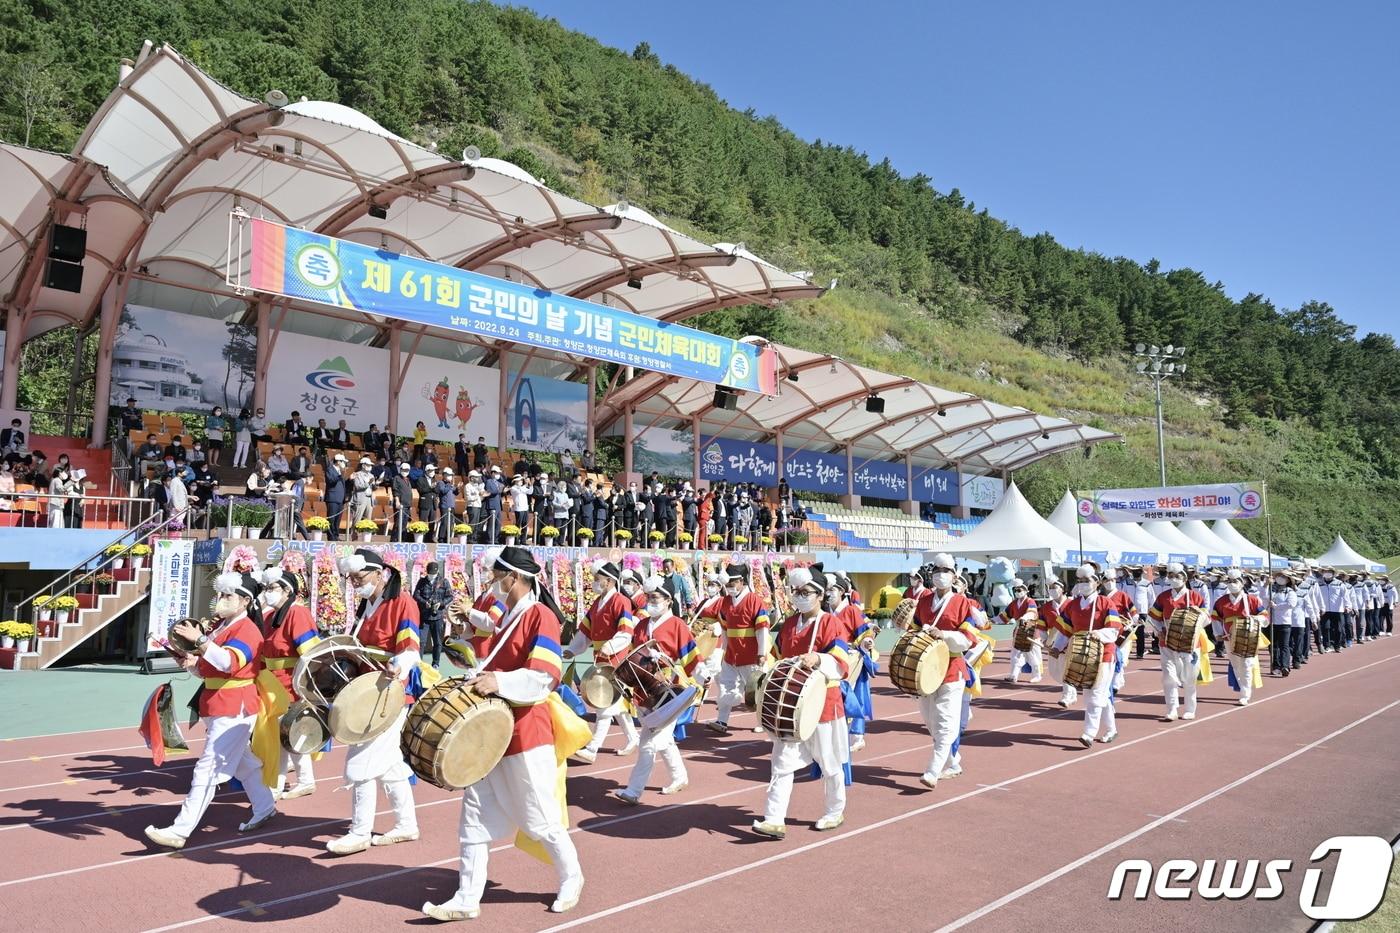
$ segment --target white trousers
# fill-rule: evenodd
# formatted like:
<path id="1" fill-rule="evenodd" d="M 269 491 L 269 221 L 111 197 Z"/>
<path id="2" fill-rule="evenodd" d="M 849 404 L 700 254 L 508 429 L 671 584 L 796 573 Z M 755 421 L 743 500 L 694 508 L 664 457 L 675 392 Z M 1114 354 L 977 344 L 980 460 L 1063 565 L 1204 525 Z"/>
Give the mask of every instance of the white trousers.
<path id="1" fill-rule="evenodd" d="M 1243 657 L 1230 653 L 1228 657 L 1231 668 L 1240 687 L 1240 700 L 1249 701 L 1252 695 L 1254 671 L 1258 668 L 1258 656 Z"/>
<path id="2" fill-rule="evenodd" d="M 1162 672 L 1162 679 L 1166 708 L 1168 713 L 1178 710 L 1180 696 L 1184 691 L 1185 713 L 1195 714 L 1197 707 L 1197 674 L 1201 658 L 1192 659 L 1195 652 L 1178 652 L 1168 648 L 1159 638 Z"/>
<path id="3" fill-rule="evenodd" d="M 394 830 L 417 832 L 416 811 L 409 777 L 413 773 L 401 756 L 400 736 L 407 713 L 405 708 L 391 728 L 371 741 L 348 747 L 344 774 L 352 789 L 352 811 L 349 837 L 368 838 L 372 833 L 375 813 L 376 785 L 381 782 L 395 816 Z"/>
<path id="4" fill-rule="evenodd" d="M 772 745 L 770 781 L 767 790 L 764 822 L 784 824 L 796 772 L 816 761 L 821 768 L 825 802 L 824 818 L 837 818 L 844 812 L 846 798 L 844 766 L 849 760 L 849 740 L 845 717 L 839 716 L 832 721 L 819 723 L 813 735 L 803 743 L 774 739 Z"/>
<path id="5" fill-rule="evenodd" d="M 959 735 L 965 734 L 972 717 L 972 704 L 973 696 L 971 692 L 965 688 L 963 693 L 959 726 Z M 957 750 L 950 753 L 948 764 L 949 768 L 956 770 L 961 770 L 961 745 L 959 741 Z"/>
<path id="6" fill-rule="evenodd" d="M 297 785 L 315 785 L 312 756 L 308 754 L 295 755 L 283 748 L 280 755 L 277 784 L 277 789 L 282 790 L 285 785 L 286 773 L 294 767 L 297 774 Z"/>
<path id="7" fill-rule="evenodd" d="M 250 441 L 240 440 L 236 442 L 235 451 L 233 462 L 233 467 L 242 467 L 246 466 L 250 445 Z"/>
<path id="8" fill-rule="evenodd" d="M 717 722 L 727 724 L 731 712 L 735 707 L 744 705 L 744 689 L 747 679 L 753 671 L 757 669 L 758 665 L 733 665 L 722 661 L 718 678 L 719 684 Z"/>
<path id="9" fill-rule="evenodd" d="M 638 729 L 631 714 L 627 712 L 624 702 L 621 699 L 597 713 L 592 738 L 585 749 L 596 754 L 606 740 L 614 719 L 619 719 L 628 746 L 639 739 Z"/>
<path id="10" fill-rule="evenodd" d="M 1085 693 L 1086 703 L 1084 721 L 1084 734 L 1092 739 L 1098 736 L 1101 723 L 1106 736 L 1116 734 L 1116 716 L 1111 697 L 1111 691 L 1115 674 L 1113 662 L 1106 661 L 1101 664 L 1093 687 Z"/>
<path id="11" fill-rule="evenodd" d="M 626 788 L 628 793 L 639 797 L 644 791 L 657 757 L 662 758 L 670 773 L 672 782 L 683 782 L 688 780 L 688 774 L 675 739 L 675 724 L 671 723 L 661 730 L 643 728 L 640 733 L 638 759 L 632 771 Z"/>
<path id="12" fill-rule="evenodd" d="M 557 871 L 560 885 L 582 875 L 575 847 L 562 822 L 560 805 L 555 798 L 556 764 L 553 746 L 544 745 L 504 758 L 486 777 L 463 792 L 459 826 L 460 859 L 458 892 L 444 906 L 450 909 L 470 909 L 478 906 L 486 884 L 490 844 L 493 840 L 506 838 L 516 828 L 543 844 Z"/>
<path id="13" fill-rule="evenodd" d="M 716 648 L 712 654 L 698 665 L 695 672 L 695 677 L 701 684 L 708 686 L 709 682 L 717 678 L 723 665 L 723 646 Z"/>
<path id="14" fill-rule="evenodd" d="M 197 827 L 212 799 L 219 783 L 235 778 L 240 781 L 252 807 L 254 816 L 262 816 L 276 807 L 270 789 L 262 782 L 262 762 L 251 750 L 251 732 L 257 716 L 250 715 L 223 717 L 205 717 L 206 743 L 193 771 L 190 790 L 170 830 L 174 834 L 187 839 Z"/>
<path id="15" fill-rule="evenodd" d="M 1030 664 L 1032 671 L 1032 677 L 1040 677 L 1043 673 L 1043 666 L 1042 647 L 1034 641 L 1027 651 L 1022 652 L 1013 647 L 1010 654 L 1011 664 L 1011 671 L 1010 680 L 1014 683 L 1018 681 L 1022 673 L 1022 668 L 1026 663 Z"/>
<path id="16" fill-rule="evenodd" d="M 941 685 L 933 694 L 919 698 L 919 709 L 933 743 L 931 759 L 925 773 L 937 778 L 947 766 L 952 750 L 952 745 L 958 736 L 961 723 L 963 695 L 965 691 L 965 682 L 961 678 Z"/>

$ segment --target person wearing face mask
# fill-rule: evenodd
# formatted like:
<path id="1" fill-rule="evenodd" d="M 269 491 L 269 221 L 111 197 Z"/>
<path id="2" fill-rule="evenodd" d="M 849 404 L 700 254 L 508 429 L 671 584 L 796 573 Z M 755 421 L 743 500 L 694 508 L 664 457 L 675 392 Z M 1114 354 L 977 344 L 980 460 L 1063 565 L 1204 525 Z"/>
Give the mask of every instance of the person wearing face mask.
<path id="1" fill-rule="evenodd" d="M 1131 595 L 1120 588 L 1117 568 L 1109 565 L 1099 585 L 1099 594 L 1106 597 L 1124 625 L 1118 645 L 1119 649 L 1115 654 L 1116 671 L 1113 686 L 1114 691 L 1121 690 L 1124 685 L 1124 674 L 1129 646 L 1126 641 L 1130 638 L 1142 638 L 1137 631 L 1137 618 L 1136 607 Z"/>
<path id="2" fill-rule="evenodd" d="M 721 669 L 724 655 L 723 637 L 723 625 L 720 619 L 720 607 L 724 599 L 723 584 L 724 578 L 718 574 L 705 575 L 703 592 L 696 610 L 692 617 L 695 620 L 710 620 L 710 631 L 716 640 L 716 646 L 708 658 L 703 658 L 696 671 L 696 675 L 702 687 L 701 704 L 711 682 L 715 681 Z"/>
<path id="3" fill-rule="evenodd" d="M 166 827 L 147 826 L 143 832 L 150 841 L 165 848 L 181 849 L 199 824 L 220 783 L 236 778 L 242 785 L 252 808 L 252 817 L 238 826 L 240 832 L 249 832 L 263 826 L 278 813 L 272 791 L 264 784 L 262 763 L 251 749 L 252 730 L 262 705 L 255 684 L 263 642 L 256 603 L 260 588 L 254 576 L 227 572 L 214 579 L 216 629 L 205 635 L 188 622 L 177 622 L 172 631 L 197 645 L 188 656 L 172 648 L 172 652 L 185 670 L 203 679 L 195 701 L 206 730 L 205 744 L 193 771 L 190 790 L 174 822 Z"/>
<path id="4" fill-rule="evenodd" d="M 675 663 L 670 672 L 673 682 L 683 684 L 691 678 L 700 660 L 691 631 L 673 612 L 675 605 L 673 596 L 661 576 L 651 576 L 643 585 L 647 601 L 647 616 L 637 625 L 633 638 L 633 648 L 639 648 L 653 640 L 658 650 Z M 673 795 L 688 787 L 688 774 L 676 743 L 676 729 L 685 718 L 684 714 L 680 718 L 658 729 L 641 728 L 638 757 L 626 787 L 612 791 L 612 796 L 627 805 L 634 806 L 639 803 L 658 756 L 666 763 L 672 782 L 661 789 L 662 795 Z"/>
<path id="5" fill-rule="evenodd" d="M 1012 647 L 1010 658 L 1010 673 L 1006 676 L 1007 681 L 1014 684 L 1018 682 L 1024 667 L 1029 666 L 1031 675 L 1030 684 L 1041 683 L 1043 670 L 1042 650 L 1046 627 L 1040 620 L 1039 611 L 1034 601 L 1029 598 L 1027 584 L 1018 577 L 1013 582 L 1013 598 L 996 619 L 997 623 L 1015 626 L 1018 621 L 1028 616 L 1034 617 L 1036 623 L 1030 648 L 1024 652 Z"/>
<path id="6" fill-rule="evenodd" d="M 459 634 L 467 638 L 477 659 L 484 659 L 490 651 L 492 634 L 496 631 L 507 610 L 504 601 L 504 590 L 499 592 L 489 585 L 484 587 L 474 599 L 467 593 L 458 593 L 454 598 L 448 613 L 449 625 L 448 637 Z M 490 547 L 484 552 L 483 565 L 488 568 L 493 566 L 502 549 L 498 547 Z"/>
<path id="7" fill-rule="evenodd" d="M 1152 582 L 1146 579 L 1143 568 L 1137 567 L 1131 570 L 1131 581 L 1127 588 L 1133 601 L 1135 617 L 1139 625 L 1133 655 L 1138 659 L 1142 659 L 1146 653 L 1147 641 L 1152 640 L 1152 654 L 1160 653 L 1155 630 L 1146 621 L 1157 594 Z"/>
<path id="8" fill-rule="evenodd" d="M 1199 573 L 1193 568 L 1188 568 L 1188 589 L 1200 593 L 1207 608 L 1213 607 L 1216 601 L 1226 594 L 1224 575 L 1221 570 L 1214 570 L 1207 573 Z M 1214 645 L 1213 654 L 1215 658 L 1223 658 L 1225 654 L 1225 641 L 1223 630 L 1219 623 L 1213 621 L 1211 626 Z"/>
<path id="9" fill-rule="evenodd" d="M 787 575 L 795 613 L 780 626 L 776 645 L 781 658 L 801 658 L 802 667 L 822 672 L 828 684 L 818 726 L 810 738 L 802 742 L 773 738 L 768 788 L 764 816 L 752 824 L 754 833 L 779 840 L 786 837 L 785 821 L 796 772 L 815 762 L 821 769 L 825 811 L 813 827 L 818 831 L 834 830 L 843 824 L 846 799 L 844 772 L 849 759 L 849 740 L 839 684 L 845 680 L 849 664 L 854 663 L 851 649 L 841 636 L 841 622 L 821 608 L 822 596 L 829 582 L 821 572 L 797 567 Z"/>
<path id="10" fill-rule="evenodd" d="M 733 709 L 745 702 L 744 691 L 747 678 L 758 669 L 761 660 L 769 653 L 771 633 L 770 611 L 749 587 L 749 568 L 747 564 L 735 563 L 726 568 L 725 595 L 719 606 L 720 618 L 724 625 L 724 655 L 720 670 L 716 720 L 706 725 L 711 731 L 721 734 L 729 733 L 728 720 Z"/>
<path id="11" fill-rule="evenodd" d="M 854 686 L 844 681 L 841 687 L 846 712 L 851 754 L 860 751 L 865 745 L 866 722 L 874 717 L 870 686 L 870 679 L 876 667 L 869 654 L 874 648 L 873 630 L 860 606 L 849 600 L 853 585 L 850 579 L 840 572 L 827 575 L 826 610 L 834 616 L 840 624 L 840 637 L 850 648 L 850 663 L 861 665 L 861 672 Z"/>
<path id="12" fill-rule="evenodd" d="M 630 601 L 632 614 L 635 621 L 645 617 L 647 600 L 642 588 L 640 577 L 633 569 L 622 570 L 620 576 L 620 589 L 623 595 Z"/>
<path id="13" fill-rule="evenodd" d="M 406 706 L 392 727 L 368 742 L 348 747 L 344 774 L 352 789 L 352 813 L 348 833 L 327 843 L 327 850 L 336 855 L 348 855 L 364 851 L 370 847 L 416 840 L 419 835 L 410 777 L 412 773 L 399 748 L 399 738 L 407 712 Z M 347 634 L 355 636 L 373 658 L 388 661 L 388 673 L 413 699 L 415 674 L 420 660 L 420 625 L 417 605 L 403 589 L 399 570 L 385 564 L 380 554 L 364 547 L 339 561 L 340 574 L 347 577 L 359 601 L 355 620 Z M 376 785 L 381 783 L 396 820 L 390 832 L 376 836 L 372 835 L 375 812 Z"/>
<path id="14" fill-rule="evenodd" d="M 1321 653 L 1332 652 L 1341 652 L 1343 631 L 1343 617 L 1348 604 L 1347 588 L 1336 576 L 1334 568 L 1326 566 L 1321 568 L 1322 583 L 1318 588 L 1321 607 L 1320 633 Z"/>
<path id="15" fill-rule="evenodd" d="M 901 598 L 918 600 L 921 596 L 925 588 L 922 578 L 917 567 L 909 575 L 910 581 L 909 585 L 905 589 Z"/>
<path id="16" fill-rule="evenodd" d="M 1218 622 L 1223 629 L 1225 641 L 1231 644 L 1235 627 L 1244 619 L 1258 617 L 1263 614 L 1263 603 L 1257 595 L 1245 592 L 1245 581 L 1240 571 L 1232 568 L 1226 578 L 1227 592 L 1212 606 L 1212 618 Z M 1231 650 L 1229 656 L 1231 687 L 1240 693 L 1238 703 L 1242 706 L 1248 705 L 1251 698 L 1254 678 L 1258 672 L 1258 656 L 1242 657 Z M 1267 619 L 1262 623 L 1267 625 Z"/>
<path id="17" fill-rule="evenodd" d="M 1189 607 L 1206 608 L 1201 594 L 1187 589 L 1184 565 L 1175 562 L 1168 565 L 1165 576 L 1168 586 L 1157 598 L 1149 614 L 1149 622 L 1157 632 L 1162 660 L 1162 678 L 1166 711 L 1162 721 L 1175 721 L 1180 714 L 1182 719 L 1191 720 L 1196 717 L 1197 699 L 1197 675 L 1201 664 L 1206 663 L 1199 650 L 1199 641 L 1190 652 L 1176 652 L 1167 647 L 1165 640 L 1165 625 L 1175 611 Z M 1184 714 L 1178 711 L 1184 694 Z"/>
<path id="18" fill-rule="evenodd" d="M 1397 589 L 1386 573 L 1379 576 L 1381 605 L 1379 612 L 1379 623 L 1381 634 L 1386 637 L 1393 637 L 1394 610 L 1397 599 Z"/>
<path id="19" fill-rule="evenodd" d="M 351 516 L 347 534 L 353 532 L 354 524 L 372 517 L 375 481 L 372 461 L 368 458 L 361 458 L 358 464 L 358 469 L 347 478 L 351 500 Z"/>
<path id="20" fill-rule="evenodd" d="M 423 903 L 423 913 L 442 922 L 477 918 L 486 883 L 491 842 L 518 830 L 541 845 L 557 873 L 559 888 L 550 910 L 558 914 L 576 907 L 585 881 L 576 850 L 564 823 L 556 788 L 560 779 L 555 758 L 553 719 L 547 698 L 561 684 L 560 614 L 540 577 L 542 569 L 526 548 L 511 546 L 499 550 L 491 564 L 492 591 L 500 595 L 507 610 L 492 632 L 492 652 L 470 676 L 472 691 L 482 696 L 498 696 L 510 704 L 516 722 L 504 756 L 486 777 L 464 790 L 459 829 L 460 850 L 459 885 L 454 897 L 441 904 Z"/>
<path id="21" fill-rule="evenodd" d="M 631 598 L 616 589 L 623 575 L 614 563 L 605 562 L 595 566 L 594 583 L 598 593 L 569 645 L 563 651 L 567 660 L 579 655 L 591 642 L 595 664 L 613 665 L 631 644 L 636 622 Z M 626 744 L 619 754 L 627 754 L 636 748 L 640 736 L 621 695 L 613 704 L 597 712 L 593 736 L 587 746 L 575 753 L 574 758 L 592 764 L 606 739 L 614 720 L 620 718 Z"/>
<path id="22" fill-rule="evenodd" d="M 1310 653 L 1310 632 L 1316 628 L 1318 594 L 1315 578 L 1303 560 L 1292 560 L 1289 564 L 1289 576 L 1295 588 L 1296 599 L 1290 622 L 1292 627 L 1291 642 L 1291 669 L 1297 669 L 1306 663 Z"/>
<path id="23" fill-rule="evenodd" d="M 440 667 L 444 636 L 443 627 L 444 614 L 453 598 L 451 586 L 441 571 L 440 561 L 428 561 L 424 575 L 417 581 L 413 593 L 413 598 L 418 608 L 421 630 L 426 637 L 434 668 Z"/>
<path id="24" fill-rule="evenodd" d="M 1293 621 L 1297 608 L 1296 584 L 1291 575 L 1281 570 L 1276 570 L 1269 591 L 1269 601 L 1270 615 L 1273 621 L 1271 634 L 1271 668 L 1285 678 L 1290 675 L 1293 655 L 1292 640 L 1294 634 Z"/>
<path id="25" fill-rule="evenodd" d="M 919 780 L 925 786 L 933 790 L 945 772 L 960 730 L 964 692 L 969 671 L 963 654 L 979 642 L 978 632 L 983 616 L 976 603 L 964 594 L 954 592 L 955 567 L 951 554 L 939 553 L 919 570 L 927 587 L 915 608 L 914 625 L 926 633 L 936 633 L 948 647 L 950 660 L 944 682 L 932 694 L 918 698 L 920 713 L 932 740 L 932 752 L 929 764 Z"/>
<path id="26" fill-rule="evenodd" d="M 410 520 L 413 501 L 413 485 L 410 475 L 411 466 L 406 462 L 401 462 L 389 481 L 393 519 L 391 524 L 392 528 L 393 540 L 402 542 L 407 539 L 406 527 Z"/>
<path id="27" fill-rule="evenodd" d="M 292 701 L 299 699 L 291 679 L 298 659 L 320 641 L 318 630 L 309 609 L 296 601 L 299 586 L 297 577 L 282 570 L 280 566 L 273 564 L 264 570 L 258 579 L 261 589 L 258 600 L 263 622 L 264 641 L 261 654 L 263 667 L 271 672 L 287 691 Z M 294 755 L 282 747 L 274 796 L 278 799 L 292 799 L 314 793 L 315 781 L 311 754 Z M 292 788 L 284 790 L 287 772 L 294 767 L 298 781 Z"/>
<path id="28" fill-rule="evenodd" d="M 1107 597 L 1097 594 L 1100 580 L 1098 564 L 1085 561 L 1076 572 L 1076 584 L 1070 599 L 1062 606 L 1061 617 L 1073 632 L 1088 632 L 1103 645 L 1100 665 L 1095 683 L 1085 694 L 1084 730 L 1079 740 L 1086 749 L 1096 740 L 1106 744 L 1116 740 L 1117 732 L 1112 692 L 1116 671 L 1117 640 L 1122 631 L 1123 622 Z M 1062 631 L 1057 635 L 1051 653 L 1057 655 L 1063 653 L 1071 638 Z M 1102 724 L 1103 736 L 1098 735 Z"/>

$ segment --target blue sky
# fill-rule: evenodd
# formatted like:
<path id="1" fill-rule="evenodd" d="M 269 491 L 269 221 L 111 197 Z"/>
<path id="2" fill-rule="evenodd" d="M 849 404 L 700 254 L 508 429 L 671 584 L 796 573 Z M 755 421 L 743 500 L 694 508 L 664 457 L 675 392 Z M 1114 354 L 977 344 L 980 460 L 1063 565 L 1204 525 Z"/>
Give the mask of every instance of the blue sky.
<path id="1" fill-rule="evenodd" d="M 625 51 L 646 40 L 661 59 L 715 89 L 731 106 L 773 115 L 803 138 L 851 145 L 877 160 L 887 156 L 905 174 L 923 171 L 941 192 L 953 189 L 1028 233 L 1047 231 L 1067 245 L 1200 270 L 1236 298 L 1255 291 L 1290 309 L 1309 299 L 1325 300 L 1359 330 L 1400 334 L 1400 262 L 1400 104 L 1400 3 L 1255 2 L 1143 4 L 1117 2 L 845 3 L 526 0 L 522 5 Z"/>

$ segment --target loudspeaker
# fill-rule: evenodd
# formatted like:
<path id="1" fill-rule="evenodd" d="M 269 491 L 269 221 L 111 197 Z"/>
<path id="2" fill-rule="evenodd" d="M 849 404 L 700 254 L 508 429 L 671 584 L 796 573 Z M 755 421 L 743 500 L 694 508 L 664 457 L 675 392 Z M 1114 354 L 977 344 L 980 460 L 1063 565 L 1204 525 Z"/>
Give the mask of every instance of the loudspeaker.
<path id="1" fill-rule="evenodd" d="M 713 405 L 714 409 L 732 411 L 737 409 L 737 394 L 726 390 L 722 388 L 718 388 L 714 394 Z"/>
<path id="2" fill-rule="evenodd" d="M 81 263 L 63 261 L 55 259 L 51 259 L 46 262 L 45 279 L 44 286 L 56 290 L 76 293 L 81 292 L 83 277 L 83 267 Z"/>
<path id="3" fill-rule="evenodd" d="M 87 230 L 80 228 L 56 224 L 52 227 L 48 257 L 71 262 L 81 262 L 85 256 Z"/>
<path id="4" fill-rule="evenodd" d="M 885 401 L 882 397 L 872 395 L 866 399 L 865 409 L 868 413 L 883 414 L 885 409 Z"/>

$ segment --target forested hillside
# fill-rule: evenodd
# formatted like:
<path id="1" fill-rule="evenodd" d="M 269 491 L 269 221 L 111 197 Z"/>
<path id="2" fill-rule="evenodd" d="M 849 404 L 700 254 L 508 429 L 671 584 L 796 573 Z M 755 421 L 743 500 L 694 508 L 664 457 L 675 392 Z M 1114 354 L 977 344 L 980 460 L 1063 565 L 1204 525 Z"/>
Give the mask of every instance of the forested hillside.
<path id="1" fill-rule="evenodd" d="M 601 205 L 624 196 L 675 226 L 714 240 L 739 241 L 781 265 L 841 281 L 823 300 L 780 309 L 736 309 L 700 318 L 698 326 L 770 336 L 1123 432 L 1129 445 L 1058 458 L 1018 474 L 1036 505 L 1048 508 L 1067 484 L 1155 484 L 1156 454 L 1149 386 L 1133 377 L 1125 351 L 1135 341 L 1189 346 L 1187 379 L 1168 394 L 1169 465 L 1173 482 L 1262 476 L 1269 480 L 1279 549 L 1318 552 L 1338 529 L 1359 549 L 1375 556 L 1400 552 L 1400 522 L 1393 515 L 1400 484 L 1400 352 L 1389 335 L 1358 335 L 1322 299 L 1288 310 L 1255 293 L 1233 302 L 1208 274 L 1063 248 L 1049 233 L 1029 235 L 986 213 L 950 179 L 902 176 L 855 140 L 804 141 L 772 117 L 732 109 L 708 88 L 660 61 L 644 43 L 628 55 L 522 10 L 448 0 L 122 0 L 0 0 L 0 67 L 8 69 L 0 125 L 3 139 L 66 151 L 115 81 L 117 60 L 134 55 L 144 38 L 169 43 L 234 88 L 259 99 L 268 88 L 354 105 L 393 131 L 455 155 L 468 143 L 522 165 L 561 190 Z M 47 354 L 27 361 L 24 390 L 33 405 L 55 390 L 41 365 Z M 1263 527 L 1240 529 L 1262 542 Z"/>

